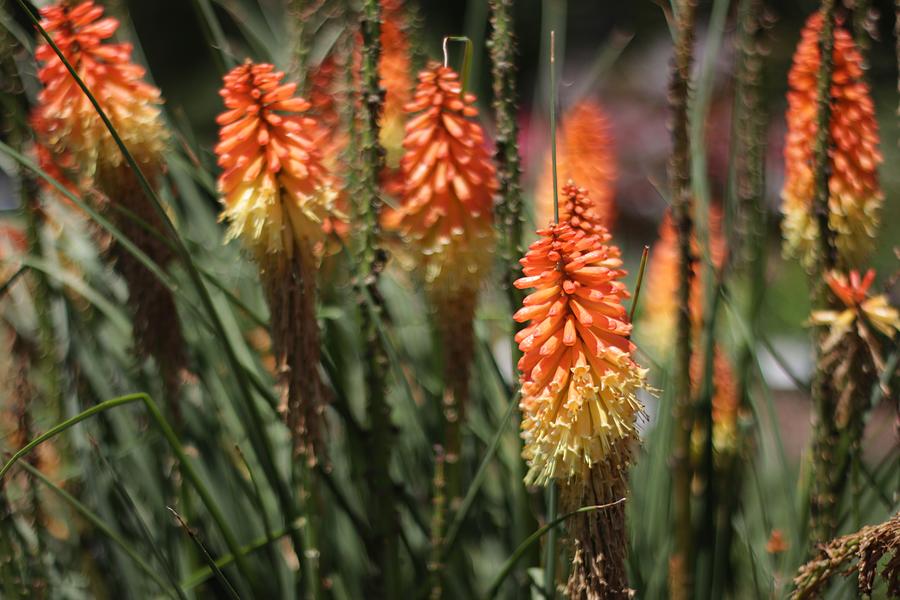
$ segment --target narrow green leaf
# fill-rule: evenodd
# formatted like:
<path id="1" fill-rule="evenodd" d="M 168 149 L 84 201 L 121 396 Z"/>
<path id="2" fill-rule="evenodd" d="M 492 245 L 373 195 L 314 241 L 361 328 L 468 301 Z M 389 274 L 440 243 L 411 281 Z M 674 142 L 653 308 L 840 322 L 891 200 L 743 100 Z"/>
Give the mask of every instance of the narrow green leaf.
<path id="1" fill-rule="evenodd" d="M 171 597 L 177 597 L 182 595 L 181 589 L 173 593 L 166 581 L 159 576 L 154 568 L 144 560 L 139 552 L 132 547 L 121 535 L 108 525 L 97 515 L 73 496 L 50 480 L 40 471 L 24 460 L 20 466 L 50 489 L 121 549 L 143 572 L 159 586 L 161 590 Z"/>

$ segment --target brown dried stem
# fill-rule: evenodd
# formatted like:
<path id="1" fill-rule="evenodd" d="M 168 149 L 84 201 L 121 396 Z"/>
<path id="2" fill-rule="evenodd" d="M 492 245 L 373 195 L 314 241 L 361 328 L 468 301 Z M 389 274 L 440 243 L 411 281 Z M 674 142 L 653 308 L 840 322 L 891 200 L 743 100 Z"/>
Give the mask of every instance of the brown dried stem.
<path id="1" fill-rule="evenodd" d="M 566 526 L 574 548 L 572 566 L 566 590 L 567 596 L 572 600 L 623 600 L 632 597 L 633 591 L 629 589 L 627 573 L 627 535 L 624 503 L 618 503 L 603 511 L 595 511 L 575 514 Z M 567 514 L 585 506 L 610 504 L 628 496 L 627 473 L 630 451 L 627 446 L 630 442 L 622 441 L 623 446 L 605 466 L 594 466 L 587 481 L 576 480 L 561 486 L 561 514 Z"/>
<path id="2" fill-rule="evenodd" d="M 791 600 L 804 600 L 822 597 L 832 577 L 837 574 L 848 576 L 854 571 L 854 565 L 849 563 L 856 562 L 855 569 L 858 574 L 858 591 L 862 594 L 871 595 L 873 591 L 878 565 L 884 556 L 889 557 L 880 575 L 887 583 L 887 597 L 900 597 L 900 513 L 896 513 L 890 520 L 877 525 L 864 527 L 856 532 L 830 541 L 819 548 L 816 556 L 800 568 L 794 580 L 795 588 L 791 595 Z"/>

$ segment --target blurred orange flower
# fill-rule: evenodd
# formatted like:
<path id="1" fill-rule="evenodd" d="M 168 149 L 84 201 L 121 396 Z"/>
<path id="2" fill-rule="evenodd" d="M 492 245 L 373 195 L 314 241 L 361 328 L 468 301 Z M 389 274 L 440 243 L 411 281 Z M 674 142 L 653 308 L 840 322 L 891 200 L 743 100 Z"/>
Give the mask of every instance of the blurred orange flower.
<path id="1" fill-rule="evenodd" d="M 329 138 L 333 137 L 341 127 L 341 115 L 339 109 L 340 87 L 339 77 L 344 66 L 340 64 L 335 54 L 329 54 L 318 65 L 311 69 L 308 76 L 309 82 L 309 100 L 311 107 L 311 112 L 322 126 L 329 132 Z M 344 138 L 346 138 L 346 131 L 344 131 Z"/>
<path id="2" fill-rule="evenodd" d="M 32 151 L 38 165 L 48 176 L 54 179 L 75 195 L 79 192 L 76 184 L 72 182 L 69 176 L 69 172 L 74 172 L 76 167 L 72 160 L 71 154 L 67 152 L 55 154 L 40 140 L 46 139 L 47 129 L 47 124 L 39 107 L 33 110 L 29 118 L 29 122 L 35 134 L 35 140 Z M 53 190 L 59 199 L 65 203 L 70 204 L 68 198 L 42 177 L 40 183 L 42 187 Z"/>
<path id="3" fill-rule="evenodd" d="M 863 77 L 863 60 L 848 30 L 839 21 L 834 28 L 834 66 L 830 94 L 831 107 L 829 163 L 829 227 L 834 233 L 840 264 L 854 267 L 865 259 L 872 246 L 883 196 L 878 179 L 877 169 L 882 160 L 875 110 L 868 86 Z M 815 263 L 818 245 L 818 225 L 812 207 L 815 192 L 814 151 L 817 127 L 817 85 L 819 66 L 819 39 L 824 17 L 818 11 L 808 19 L 797 48 L 789 75 L 789 84 L 787 120 L 788 130 L 784 151 L 786 177 L 782 195 L 784 246 L 786 256 L 799 257 L 808 269 Z"/>
<path id="4" fill-rule="evenodd" d="M 131 62 L 132 45 L 125 43 L 111 43 L 106 40 L 112 37 L 119 25 L 117 19 L 103 18 L 103 8 L 90 0 L 77 4 L 66 2 L 41 8 L 41 23 L 104 110 L 130 152 L 141 166 L 151 173 L 162 169 L 162 156 L 168 137 L 161 118 L 159 89 L 142 81 L 145 69 Z M 37 131 L 40 141 L 61 164 L 75 164 L 89 181 L 97 177 L 115 176 L 112 171 L 124 163 L 124 158 L 88 98 L 79 87 L 53 49 L 45 42 L 41 42 L 34 53 L 41 66 L 37 75 L 43 86 L 38 96 L 38 103 L 34 118 L 40 125 Z"/>
<path id="5" fill-rule="evenodd" d="M 26 253 L 28 244 L 24 232 L 20 229 L 11 225 L 0 222 L 0 284 L 6 284 L 9 278 L 20 267 L 11 257 L 18 257 Z"/>
<path id="6" fill-rule="evenodd" d="M 216 118 L 220 128 L 219 142 L 215 148 L 219 164 L 224 170 L 217 183 L 225 207 L 221 216 L 230 220 L 228 239 L 240 238 L 256 253 L 292 253 L 294 245 L 290 238 L 314 244 L 321 241 L 323 220 L 331 213 L 335 196 L 329 175 L 323 166 L 318 147 L 318 136 L 322 133 L 315 120 L 304 115 L 311 105 L 303 99 L 295 96 L 296 83 L 281 83 L 284 75 L 269 64 L 254 64 L 248 61 L 226 73 L 221 91 L 227 110 Z"/>
<path id="7" fill-rule="evenodd" d="M 714 348 L 712 378 L 713 392 L 712 397 L 713 447 L 717 453 L 730 453 L 738 450 L 738 424 L 740 409 L 740 400 L 732 364 L 726 352 L 717 344 Z M 693 394 L 698 394 L 704 375 L 704 353 L 696 350 L 691 357 L 690 368 L 690 376 Z M 702 424 L 697 422 L 695 431 L 698 435 L 698 441 L 702 441 Z"/>
<path id="8" fill-rule="evenodd" d="M 766 552 L 770 554 L 777 554 L 782 553 L 789 549 L 789 545 L 782 531 L 778 529 L 773 529 L 771 532 L 770 537 L 766 544 Z"/>
<path id="9" fill-rule="evenodd" d="M 658 352 L 665 353 L 674 341 L 678 304 L 678 246 L 677 233 L 670 214 L 666 213 L 659 229 L 659 238 L 650 251 L 645 288 L 646 294 L 642 296 L 641 322 L 638 331 L 639 338 L 651 342 Z M 710 258 L 715 269 L 721 268 L 726 254 L 726 245 L 722 231 L 722 214 L 719 206 L 712 204 L 708 215 Z M 702 261 L 696 261 L 693 266 L 692 288 L 690 294 L 690 308 L 695 334 L 702 321 L 703 284 L 702 280 L 703 266 Z M 695 238 L 692 242 L 692 251 L 696 254 L 700 253 L 699 243 Z"/>
<path id="10" fill-rule="evenodd" d="M 413 93 L 413 84 L 410 42 L 406 30 L 406 17 L 402 1 L 382 0 L 383 19 L 380 38 L 382 51 L 378 67 L 378 74 L 385 94 L 380 133 L 380 141 L 386 152 L 386 160 L 388 168 L 396 168 L 403 154 L 404 125 L 406 117 L 405 105 L 411 100 Z"/>
<path id="11" fill-rule="evenodd" d="M 616 171 L 614 148 L 610 124 L 601 106 L 593 100 L 582 100 L 573 106 L 562 116 L 558 137 L 557 160 L 557 181 L 562 182 L 573 180 L 577 185 L 590 190 L 596 222 L 611 229 L 615 217 L 614 190 Z M 549 152 L 545 158 L 545 167 L 537 188 L 536 222 L 540 228 L 553 221 L 553 199 L 551 160 Z M 560 208 L 560 221 L 565 220 L 566 214 L 561 203 Z"/>
<path id="12" fill-rule="evenodd" d="M 624 275 L 619 248 L 607 244 L 611 237 L 605 231 L 592 235 L 563 222 L 537 232 L 542 237 L 531 245 L 522 262 L 524 276 L 515 282 L 517 289 L 534 288 L 514 317 L 517 322 L 529 322 L 515 338 L 523 355 L 517 366 L 521 374 L 522 435 L 525 441 L 524 456 L 530 465 L 526 480 L 529 484 L 545 484 L 552 478 L 566 482 L 574 477 L 587 482 L 591 467 L 627 463 L 627 444 L 637 438 L 636 417 L 643 409 L 636 396 L 637 390 L 645 385 L 645 372 L 633 360 L 634 345 L 630 341 L 631 325 L 621 301 L 630 296 L 620 280 Z"/>
<path id="13" fill-rule="evenodd" d="M 381 52 L 378 68 L 380 84 L 385 90 L 385 95 L 378 139 L 386 152 L 386 167 L 381 175 L 383 191 L 392 196 L 398 196 L 400 174 L 397 167 L 403 152 L 402 142 L 406 115 L 404 108 L 411 98 L 413 86 L 412 75 L 411 47 L 407 33 L 408 25 L 403 2 L 395 0 L 382 0 Z M 343 182 L 347 161 L 344 155 L 350 139 L 348 124 L 352 115 L 341 115 L 341 103 L 357 102 L 343 73 L 350 67 L 350 78 L 357 89 L 360 83 L 362 36 L 357 33 L 350 58 L 333 51 L 309 72 L 309 98 L 312 112 L 328 134 L 322 139 L 321 151 L 326 168 L 332 173 L 338 194 L 335 203 L 340 212 L 347 213 L 350 207 L 349 192 Z M 334 232 L 344 239 L 350 229 L 347 220 L 329 218 L 323 223 L 326 233 Z"/>
<path id="14" fill-rule="evenodd" d="M 498 187 L 494 169 L 481 126 L 472 119 L 478 115 L 473 94 L 463 94 L 458 76 L 452 69 L 433 63 L 419 74 L 419 82 L 413 101 L 406 105 L 407 113 L 419 113 L 407 123 L 403 145 L 405 153 L 401 161 L 403 180 L 402 206 L 385 214 L 384 223 L 387 228 L 397 230 L 412 243 L 418 254 L 416 260 L 429 283 L 470 286 L 490 267 L 490 252 L 493 241 L 493 196 Z"/>

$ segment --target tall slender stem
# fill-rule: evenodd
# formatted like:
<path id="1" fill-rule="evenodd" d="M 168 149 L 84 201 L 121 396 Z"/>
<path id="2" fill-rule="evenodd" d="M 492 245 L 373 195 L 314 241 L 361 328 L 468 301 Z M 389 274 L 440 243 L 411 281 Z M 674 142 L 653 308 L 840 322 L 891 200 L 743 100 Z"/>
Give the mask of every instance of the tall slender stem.
<path id="1" fill-rule="evenodd" d="M 550 31 L 550 57 L 549 61 L 550 85 L 550 125 L 551 147 L 551 165 L 553 192 L 554 222 L 559 223 L 558 187 L 557 164 L 557 96 L 555 56 L 555 31 Z"/>
<path id="2" fill-rule="evenodd" d="M 555 31 L 550 31 L 550 40 L 549 70 L 550 82 L 550 95 L 551 164 L 553 187 L 554 222 L 559 223 L 557 168 L 556 111 L 557 95 L 555 57 Z M 554 528 L 549 531 L 546 544 L 545 565 L 545 596 L 550 599 L 555 598 L 557 558 L 556 554 L 558 531 Z M 549 485 L 548 498 L 547 520 L 550 522 L 557 518 L 558 502 L 558 489 L 556 481 L 552 480 Z"/>
<path id="3" fill-rule="evenodd" d="M 675 400 L 673 409 L 675 425 L 673 460 L 674 472 L 675 550 L 671 562 L 672 598 L 692 598 L 693 580 L 693 539 L 691 504 L 691 471 L 689 451 L 692 422 L 690 372 L 691 340 L 691 317 L 689 303 L 694 261 L 691 244 L 693 234 L 691 189 L 690 150 L 688 108 L 690 74 L 693 55 L 694 27 L 696 4 L 694 0 L 680 0 L 677 4 L 674 61 L 669 90 L 673 149 L 669 167 L 673 218 L 678 236 L 678 269 L 679 277 L 677 334 L 675 356 Z"/>
<path id="4" fill-rule="evenodd" d="M 816 368 L 812 384 L 812 397 L 815 413 L 812 447 L 812 476 L 809 504 L 810 551 L 814 550 L 818 543 L 828 541 L 834 534 L 837 527 L 839 493 L 843 470 L 840 466 L 839 447 L 840 430 L 834 417 L 837 393 L 834 388 L 827 357 L 821 347 L 828 330 L 820 327 L 813 333 L 816 350 Z M 838 256 L 834 241 L 834 233 L 829 226 L 829 182 L 831 173 L 829 151 L 831 144 L 831 83 L 833 66 L 835 0 L 823 0 L 820 10 L 824 20 L 819 41 L 819 54 L 820 62 L 817 87 L 817 127 L 814 151 L 815 191 L 812 210 L 817 223 L 819 247 L 816 267 L 811 276 L 814 304 L 821 308 L 830 307 L 834 301 L 824 283 L 823 275 L 837 266 Z"/>
<path id="5" fill-rule="evenodd" d="M 766 212 L 764 195 L 765 165 L 766 106 L 762 93 L 764 9 L 762 0 L 740 0 L 737 9 L 737 53 L 732 125 L 734 143 L 730 152 L 730 169 L 727 189 L 725 231 L 739 240 L 728 266 L 731 275 L 736 275 L 731 285 L 740 287 L 743 293 L 734 295 L 740 299 L 740 311 L 749 326 L 749 334 L 737 345 L 734 363 L 737 377 L 738 411 L 743 414 L 751 414 L 751 394 L 756 383 L 753 365 L 762 295 L 765 290 L 765 262 Z M 713 561 L 710 598 L 723 597 L 726 589 L 734 583 L 734 571 L 732 545 L 735 541 L 734 517 L 740 512 L 745 449 L 750 438 L 744 427 L 738 427 L 736 449 L 723 459 L 717 484 L 722 492 L 718 510 L 717 536 Z"/>
<path id="6" fill-rule="evenodd" d="M 815 193 L 813 206 L 814 214 L 818 225 L 820 246 L 818 272 L 821 274 L 836 267 L 838 259 L 833 232 L 830 227 L 829 222 L 830 211 L 828 207 L 830 171 L 829 150 L 832 142 L 830 129 L 831 115 L 831 82 L 833 70 L 835 0 L 823 0 L 820 11 L 823 17 L 823 23 L 819 41 L 819 52 L 820 62 L 817 86 L 817 125 L 814 152 L 815 178 Z"/>
<path id="7" fill-rule="evenodd" d="M 556 528 L 551 528 L 548 532 L 545 553 L 545 597 L 551 599 L 555 598 L 556 594 L 556 588 L 557 544 L 558 532 Z M 548 499 L 547 522 L 550 523 L 556 520 L 558 511 L 558 487 L 556 481 L 552 480 L 549 486 L 548 493 Z"/>
<path id="8" fill-rule="evenodd" d="M 500 256 L 506 268 L 504 284 L 512 309 L 516 310 L 521 305 L 521 295 L 512 284 L 521 274 L 518 258 L 525 252 L 522 246 L 522 199 L 520 158 L 518 150 L 517 102 L 515 57 L 516 51 L 512 11 L 512 0 L 490 0 L 492 30 L 489 42 L 492 66 L 494 119 L 496 126 L 496 147 L 495 160 L 499 185 L 499 197 L 496 210 L 496 222 L 501 237 Z"/>
<path id="9" fill-rule="evenodd" d="M 384 151 L 379 142 L 379 122 L 383 108 L 384 92 L 380 85 L 378 68 L 381 52 L 381 8 L 379 0 L 364 0 L 361 25 L 363 42 L 361 73 L 362 96 L 361 155 L 358 180 L 361 204 L 357 209 L 362 218 L 361 247 L 361 264 L 367 280 L 357 283 L 364 287 L 372 302 L 361 301 L 364 339 L 366 344 L 365 377 L 368 403 L 367 410 L 369 422 L 367 480 L 372 513 L 372 538 L 369 544 L 370 557 L 377 567 L 372 587 L 374 597 L 397 598 L 400 590 L 398 578 L 398 519 L 389 469 L 391 460 L 393 438 L 389 407 L 386 396 L 387 355 L 376 325 L 384 306 L 378 287 L 378 282 L 387 257 L 381 241 L 380 214 L 383 203 L 379 188 L 379 180 L 384 164 Z"/>
<path id="10" fill-rule="evenodd" d="M 524 255 L 523 240 L 523 209 L 521 181 L 521 159 L 518 149 L 518 97 L 516 87 L 516 43 L 513 16 L 513 0 L 490 0 L 490 21 L 492 28 L 488 44 L 490 51 L 496 148 L 495 157 L 499 187 L 499 196 L 495 211 L 495 221 L 499 235 L 498 254 L 504 269 L 503 283 L 511 311 L 519 310 L 524 295 L 513 284 L 521 275 L 520 257 Z M 512 539 L 521 539 L 537 528 L 537 522 L 529 504 L 529 494 L 524 484 L 525 464 L 520 455 L 510 476 L 513 483 L 512 492 L 514 509 Z M 520 354 L 516 342 L 510 343 L 511 365 L 517 364 Z M 539 564 L 539 550 L 536 546 L 531 552 L 529 565 Z M 513 321 L 513 331 L 518 332 L 525 325 Z M 520 593 L 525 594 L 528 590 L 521 588 Z"/>

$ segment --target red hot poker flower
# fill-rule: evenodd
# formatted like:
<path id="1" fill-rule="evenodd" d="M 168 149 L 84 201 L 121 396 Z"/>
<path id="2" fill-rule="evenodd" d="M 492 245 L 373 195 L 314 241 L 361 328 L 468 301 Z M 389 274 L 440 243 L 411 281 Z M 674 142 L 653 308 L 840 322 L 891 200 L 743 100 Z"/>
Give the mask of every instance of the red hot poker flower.
<path id="1" fill-rule="evenodd" d="M 407 123 L 401 167 L 403 178 L 403 204 L 398 210 L 385 216 L 385 226 L 398 230 L 421 251 L 421 263 L 428 281 L 473 279 L 488 269 L 492 236 L 493 196 L 498 187 L 494 169 L 481 126 L 472 119 L 478 115 L 473 94 L 462 94 L 458 75 L 450 68 L 434 63 L 419 74 L 419 82 L 413 101 L 406 105 L 406 112 L 419 113 Z"/>
<path id="2" fill-rule="evenodd" d="M 219 144 L 214 148 L 224 171 L 217 182 L 224 204 L 223 217 L 230 221 L 229 238 L 240 238 L 257 253 L 292 253 L 291 236 L 306 243 L 316 243 L 322 240 L 322 223 L 331 210 L 334 198 L 330 177 L 322 165 L 317 140 L 320 131 L 316 121 L 302 114 L 309 109 L 309 103 L 295 95 L 296 83 L 281 83 L 284 75 L 269 64 L 254 64 L 248 61 L 230 71 L 224 78 L 224 86 L 220 93 L 228 109 L 217 118 L 220 129 Z"/>
<path id="3" fill-rule="evenodd" d="M 40 9 L 42 25 L 101 105 L 130 152 L 141 165 L 153 171 L 160 169 L 167 136 L 161 119 L 159 106 L 161 102 L 159 90 L 143 81 L 144 69 L 131 62 L 132 45 L 125 43 L 109 43 L 119 24 L 114 18 L 103 18 L 103 8 L 89 0 L 80 4 L 62 3 Z M 124 163 L 124 158 L 88 98 L 79 87 L 53 49 L 43 41 L 34 53 L 41 66 L 37 74 L 44 88 L 39 92 L 37 112 L 34 117 L 42 123 L 41 140 L 55 156 L 69 157 L 89 180 L 99 173 L 102 177 Z"/>
<path id="4" fill-rule="evenodd" d="M 876 171 L 882 160 L 874 104 L 863 75 L 863 60 L 849 31 L 838 22 L 834 28 L 834 64 L 830 93 L 832 109 L 829 125 L 832 143 L 829 153 L 829 227 L 835 234 L 835 243 L 841 264 L 852 266 L 862 261 L 871 249 L 883 196 Z M 817 12 L 808 19 L 796 51 L 789 78 L 787 122 L 788 130 L 784 151 L 786 177 L 782 193 L 784 218 L 783 227 L 786 254 L 799 257 L 807 268 L 814 264 L 818 248 L 818 224 L 812 208 L 815 185 L 813 168 L 817 121 L 817 89 L 820 60 L 819 39 L 823 24 L 822 14 Z"/>
<path id="5" fill-rule="evenodd" d="M 635 346 L 628 339 L 632 329 L 621 301 L 629 295 L 620 279 L 624 276 L 618 247 L 607 245 L 609 234 L 590 235 L 563 222 L 539 231 L 541 238 L 531 246 L 522 262 L 524 277 L 515 282 L 517 288 L 535 288 L 514 317 L 516 322 L 530 322 L 515 338 L 523 355 L 518 364 L 521 373 L 524 451 L 530 467 L 526 482 L 544 484 L 552 477 L 567 482 L 574 477 L 587 482 L 591 468 L 627 464 L 627 446 L 637 435 L 635 421 L 642 409 L 635 392 L 644 385 L 645 373 L 631 358 Z"/>

